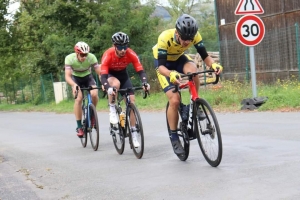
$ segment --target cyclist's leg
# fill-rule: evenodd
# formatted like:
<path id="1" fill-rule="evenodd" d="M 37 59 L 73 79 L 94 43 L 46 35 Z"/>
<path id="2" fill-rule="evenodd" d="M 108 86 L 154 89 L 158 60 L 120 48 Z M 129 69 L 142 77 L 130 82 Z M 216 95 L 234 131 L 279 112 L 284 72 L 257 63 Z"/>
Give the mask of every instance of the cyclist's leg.
<path id="1" fill-rule="evenodd" d="M 115 102 L 112 102 L 113 97 L 111 96 L 113 95 L 108 95 L 108 101 L 110 113 L 109 116 L 110 114 L 110 123 L 113 124 L 117 124 L 118 122 L 118 120 L 116 114 L 115 103 L 117 98 L 117 94 L 116 92 L 115 98 Z M 110 86 L 113 87 L 117 88 L 118 90 L 120 87 L 120 82 L 114 75 L 110 74 L 109 75 L 108 79 L 107 79 Z"/>
<path id="2" fill-rule="evenodd" d="M 192 61 L 191 57 L 185 54 L 184 54 L 180 57 L 182 64 L 183 62 L 183 73 L 186 74 L 189 72 L 192 73 L 197 72 L 197 67 L 193 60 Z M 199 76 L 197 75 L 193 77 L 194 82 L 195 82 L 197 92 L 199 89 L 200 83 Z"/>
<path id="3" fill-rule="evenodd" d="M 126 72 L 126 76 L 124 73 L 124 75 L 120 80 L 120 88 L 123 89 L 133 87 L 133 86 L 127 73 Z M 135 126 L 135 122 L 136 122 L 135 120 L 134 113 L 132 112 L 130 112 L 130 126 L 131 128 Z M 132 89 L 130 92 L 129 90 L 130 97 L 130 101 L 131 103 L 135 104 L 135 97 L 134 92 Z"/>
<path id="4" fill-rule="evenodd" d="M 136 122 L 133 111 L 131 111 L 130 114 L 130 126 L 133 127 L 134 126 Z M 135 104 L 135 96 L 133 93 L 131 96 L 130 94 L 130 99 L 131 103 Z"/>
<path id="5" fill-rule="evenodd" d="M 169 106 L 167 112 L 167 119 L 169 126 L 170 130 L 169 131 L 171 141 L 173 149 L 175 154 L 180 155 L 185 153 L 183 148 L 180 142 L 177 130 L 177 126 L 179 118 L 178 113 L 178 109 L 180 102 L 180 97 L 178 93 L 173 93 L 172 91 L 174 87 L 174 85 L 170 82 L 170 78 L 165 76 L 161 75 L 157 68 L 156 73 L 160 84 L 167 96 L 169 101 Z M 165 67 L 170 70 L 175 70 L 179 72 L 179 73 L 183 73 L 183 68 L 185 61 L 184 59 L 180 59 L 182 56 L 177 60 L 175 61 L 167 61 Z M 158 61 L 154 59 L 154 64 L 156 68 L 158 67 Z"/>
<path id="6" fill-rule="evenodd" d="M 92 101 L 95 107 L 97 106 L 98 100 L 98 90 L 96 89 L 92 90 L 91 90 L 90 94 L 91 92 Z M 97 87 L 96 84 L 96 83 L 91 73 L 89 76 L 89 81 L 88 79 L 89 83 L 89 86 L 96 87 Z"/>
<path id="7" fill-rule="evenodd" d="M 81 136 L 84 134 L 82 128 L 82 101 L 83 97 L 82 92 L 80 89 L 78 92 L 77 98 L 75 99 L 74 106 L 74 112 L 77 125 L 77 127 L 76 129 L 78 134 L 76 135 Z M 79 77 L 72 76 L 73 81 L 80 87 L 82 87 L 82 79 Z"/>
<path id="8" fill-rule="evenodd" d="M 179 58 L 183 61 L 180 62 L 184 63 L 183 70 L 183 71 L 186 75 L 189 71 L 190 72 L 192 73 L 197 72 L 197 67 L 195 63 L 193 61 L 188 55 L 184 54 Z M 195 81 L 196 91 L 200 91 L 199 90 L 200 83 L 199 76 L 197 75 L 193 77 L 194 83 Z M 200 120 L 201 120 L 205 119 L 206 116 L 205 115 L 201 109 L 198 109 L 197 111 L 197 115 Z"/>
<path id="9" fill-rule="evenodd" d="M 180 102 L 179 94 L 177 93 L 173 93 L 172 90 L 170 90 L 166 92 L 166 95 L 168 99 L 169 103 L 169 107 L 167 112 L 168 122 L 169 120 L 169 125 L 171 130 L 175 130 L 177 129 L 178 117 L 179 119 L 178 113 L 178 109 Z"/>
<path id="10" fill-rule="evenodd" d="M 166 94 L 167 98 L 168 96 L 169 106 L 167 112 L 167 119 L 169 126 L 170 130 L 169 135 L 173 149 L 175 154 L 179 155 L 185 153 L 183 148 L 180 142 L 179 137 L 177 131 L 177 125 L 179 117 L 178 114 L 178 109 L 180 101 L 180 97 L 178 93 L 173 93 L 172 91 L 174 87 L 174 86 L 170 81 L 169 77 L 166 77 L 160 74 L 157 69 L 157 75 L 161 86 Z"/>

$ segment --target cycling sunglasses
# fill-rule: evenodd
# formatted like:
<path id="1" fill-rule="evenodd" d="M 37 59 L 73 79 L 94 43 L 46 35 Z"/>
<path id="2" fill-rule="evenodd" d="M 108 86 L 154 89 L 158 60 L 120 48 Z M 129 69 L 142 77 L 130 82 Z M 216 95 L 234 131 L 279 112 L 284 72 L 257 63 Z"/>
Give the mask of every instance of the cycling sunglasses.
<path id="1" fill-rule="evenodd" d="M 89 55 L 87 54 L 83 54 L 82 53 L 78 54 L 80 55 L 80 57 L 84 58 L 82 57 L 87 57 Z"/>
<path id="2" fill-rule="evenodd" d="M 117 49 L 117 50 L 121 51 L 124 50 L 122 49 L 127 50 L 128 46 L 126 45 L 115 45 Z"/>
<path id="3" fill-rule="evenodd" d="M 181 40 L 186 41 L 191 41 L 195 38 L 185 37 L 183 37 L 179 35 L 179 38 L 180 36 Z"/>

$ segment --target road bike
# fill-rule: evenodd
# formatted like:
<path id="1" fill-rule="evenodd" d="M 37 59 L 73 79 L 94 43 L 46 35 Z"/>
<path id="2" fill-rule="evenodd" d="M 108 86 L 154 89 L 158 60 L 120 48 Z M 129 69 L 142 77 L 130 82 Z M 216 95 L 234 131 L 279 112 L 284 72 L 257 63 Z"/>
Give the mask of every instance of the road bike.
<path id="1" fill-rule="evenodd" d="M 86 88 L 80 88 L 82 92 L 83 96 L 82 107 L 82 120 L 84 136 L 80 138 L 82 146 L 85 148 L 87 144 L 88 137 L 88 133 L 89 133 L 91 145 L 94 151 L 97 151 L 99 144 L 99 129 L 97 111 L 95 106 L 93 105 L 91 96 L 90 91 L 94 89 L 101 89 L 101 87 L 94 87 L 90 86 Z M 79 89 L 79 86 L 76 86 L 75 100 L 77 97 Z"/>
<path id="2" fill-rule="evenodd" d="M 142 158 L 144 150 L 144 136 L 142 122 L 139 112 L 135 104 L 130 101 L 130 91 L 143 90 L 143 87 L 131 87 L 127 88 L 118 90 L 117 105 L 115 105 L 117 115 L 119 120 L 116 125 L 110 123 L 110 133 L 112 136 L 113 142 L 116 150 L 120 155 L 123 154 L 125 146 L 125 138 L 128 137 L 129 139 L 129 144 L 135 155 L 138 159 Z M 137 138 L 139 142 L 140 146 L 138 147 L 134 147 L 132 137 L 133 128 L 135 128 L 137 133 Z M 149 91 L 145 90 L 143 97 L 145 99 L 149 95 Z M 122 112 L 122 102 L 125 101 L 125 112 Z M 114 103 L 116 99 L 114 95 L 112 101 Z M 130 124 L 134 123 L 134 125 Z"/>
<path id="3" fill-rule="evenodd" d="M 196 88 L 195 83 L 192 78 L 199 74 L 212 73 L 215 71 L 213 70 L 206 70 L 200 72 L 190 73 L 182 75 L 181 77 L 187 77 L 188 81 L 185 83 L 180 85 L 176 85 L 173 91 L 174 93 L 178 92 L 180 97 L 180 105 L 178 111 L 180 118 L 178 121 L 177 132 L 181 143 L 185 152 L 184 154 L 177 155 L 181 161 L 185 161 L 189 155 L 190 141 L 197 138 L 200 148 L 206 160 L 211 166 L 216 167 L 220 164 L 222 157 L 222 141 L 220 128 L 215 114 L 212 108 L 208 102 L 203 98 L 199 97 Z M 188 88 L 191 94 L 190 99 L 190 104 L 188 105 L 182 104 L 181 89 Z M 214 82 L 204 83 L 207 84 L 215 84 L 219 82 L 219 78 L 217 74 Z M 166 116 L 168 131 L 170 135 L 170 130 L 167 115 Z M 169 106 L 169 101 L 166 106 L 166 115 Z"/>

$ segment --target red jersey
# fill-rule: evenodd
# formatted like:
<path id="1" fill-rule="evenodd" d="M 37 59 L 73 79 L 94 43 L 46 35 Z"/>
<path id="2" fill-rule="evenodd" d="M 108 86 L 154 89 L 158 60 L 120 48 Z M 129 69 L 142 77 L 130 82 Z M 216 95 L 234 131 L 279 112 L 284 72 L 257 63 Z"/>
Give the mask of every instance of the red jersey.
<path id="1" fill-rule="evenodd" d="M 116 54 L 115 49 L 115 47 L 111 47 L 106 51 L 104 53 L 101 60 L 101 74 L 107 74 L 111 71 L 120 71 L 126 69 L 126 68 L 128 65 L 128 64 L 132 63 L 134 67 L 136 72 L 138 72 L 142 70 L 144 70 L 142 64 L 141 64 L 137 55 L 132 49 L 128 48 L 127 49 L 125 54 L 124 57 L 119 58 Z"/>

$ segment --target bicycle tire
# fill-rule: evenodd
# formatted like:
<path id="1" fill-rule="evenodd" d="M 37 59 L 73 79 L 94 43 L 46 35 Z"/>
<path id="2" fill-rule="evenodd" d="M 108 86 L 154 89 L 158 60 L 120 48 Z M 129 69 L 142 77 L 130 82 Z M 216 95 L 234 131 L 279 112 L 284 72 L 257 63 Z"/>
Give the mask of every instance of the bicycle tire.
<path id="1" fill-rule="evenodd" d="M 93 127 L 92 126 L 88 127 L 88 133 L 89 131 L 91 145 L 94 151 L 96 151 L 98 150 L 99 142 L 99 127 L 98 120 L 97 111 L 94 105 L 92 104 L 90 104 L 89 107 L 90 114 L 90 118 L 88 119 L 92 119 L 93 116 L 94 118 L 94 123 L 95 123 Z M 91 122 L 90 125 L 92 125 Z"/>
<path id="2" fill-rule="evenodd" d="M 178 112 L 179 117 L 180 115 L 178 122 L 177 130 L 180 142 L 183 144 L 183 148 L 185 152 L 185 154 L 180 155 L 174 154 L 182 161 L 186 161 L 189 156 L 190 145 L 189 138 L 187 131 L 188 130 L 183 130 L 181 117 L 179 111 Z M 167 116 L 168 106 L 169 108 L 169 103 L 168 101 L 166 108 L 166 118 L 168 133 L 170 136 L 170 129 Z M 171 143 L 171 139 L 170 137 L 170 141 Z"/>
<path id="3" fill-rule="evenodd" d="M 215 114 L 212 108 L 208 102 L 204 99 L 201 98 L 196 101 L 198 102 L 194 104 L 194 126 L 199 146 L 206 161 L 213 167 L 217 167 L 220 163 L 222 159 L 223 148 L 222 147 L 222 140 L 220 128 Z M 200 107 L 206 116 L 206 118 L 202 120 L 199 120 L 196 116 L 197 111 Z"/>
<path id="4" fill-rule="evenodd" d="M 125 146 L 125 140 L 124 131 L 119 122 L 117 125 L 117 127 L 111 124 L 110 123 L 112 137 L 115 148 L 119 155 L 123 154 Z M 121 115 L 120 114 L 120 112 L 117 106 L 115 107 L 117 116 Z M 116 127 L 116 130 L 114 131 L 111 129 L 115 129 Z"/>
<path id="5" fill-rule="evenodd" d="M 83 119 L 82 125 L 84 126 L 82 126 L 84 134 L 84 136 L 80 138 L 82 146 L 85 148 L 87 144 L 88 137 L 87 130 L 87 123 L 85 123 L 86 121 L 86 115 L 84 109 L 84 107 L 82 107 L 82 117 L 83 115 L 82 119 Z"/>
<path id="6" fill-rule="evenodd" d="M 136 158 L 141 159 L 143 155 L 144 151 L 144 136 L 142 123 L 141 119 L 140 114 L 136 106 L 132 103 L 129 106 L 128 104 L 127 118 L 128 126 L 127 124 L 128 129 L 130 146 L 132 149 L 136 157 Z M 137 137 L 139 141 L 140 145 L 139 147 L 135 148 L 133 145 L 132 136 L 132 132 L 130 126 L 130 111 L 133 111 L 135 119 L 135 127 L 137 131 Z"/>

